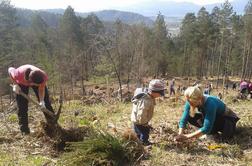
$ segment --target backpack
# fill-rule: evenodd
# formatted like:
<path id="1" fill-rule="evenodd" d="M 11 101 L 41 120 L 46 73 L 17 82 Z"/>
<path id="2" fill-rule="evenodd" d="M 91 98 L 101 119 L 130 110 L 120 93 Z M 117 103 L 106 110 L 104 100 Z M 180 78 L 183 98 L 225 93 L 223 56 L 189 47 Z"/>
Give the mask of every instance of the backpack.
<path id="1" fill-rule="evenodd" d="M 140 124 L 147 124 L 150 119 L 148 119 L 148 112 L 143 112 L 146 110 L 142 109 L 146 106 L 144 103 L 145 97 L 147 97 L 147 89 L 141 88 L 137 88 L 135 91 L 134 95 L 131 101 L 133 104 L 132 112 L 131 116 L 131 120 L 133 123 Z"/>

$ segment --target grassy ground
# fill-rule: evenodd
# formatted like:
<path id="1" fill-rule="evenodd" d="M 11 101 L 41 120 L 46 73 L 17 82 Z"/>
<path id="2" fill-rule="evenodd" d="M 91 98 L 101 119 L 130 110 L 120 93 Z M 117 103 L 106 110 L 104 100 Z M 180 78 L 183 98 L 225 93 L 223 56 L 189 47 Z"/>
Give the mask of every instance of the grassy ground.
<path id="1" fill-rule="evenodd" d="M 178 130 L 178 121 L 182 112 L 184 102 L 180 100 L 176 101 L 170 98 L 163 100 L 158 100 L 154 116 L 150 124 L 155 128 L 151 132 L 150 139 L 154 144 L 151 149 L 149 158 L 141 161 L 140 165 L 225 165 L 252 165 L 252 104 L 251 100 L 232 102 L 232 97 L 236 92 L 230 91 L 224 99 L 228 106 L 237 112 L 241 119 L 238 123 L 238 130 L 235 137 L 227 143 L 216 142 L 212 140 L 199 140 L 183 145 L 177 145 L 172 141 L 175 134 Z M 5 118 L 1 117 L 0 124 L 0 165 L 57 165 L 63 153 L 57 153 L 52 150 L 49 140 L 43 137 L 39 137 L 41 127 L 40 122 L 43 118 L 42 113 L 31 105 L 30 106 L 29 118 L 30 128 L 35 131 L 27 136 L 20 135 L 18 127 L 17 117 L 15 113 L 5 114 Z M 83 105 L 81 101 L 71 101 L 64 104 L 63 112 L 59 121 L 62 126 L 68 128 L 92 124 L 97 127 L 113 132 L 108 126 L 114 126 L 118 132 L 131 127 L 130 117 L 131 107 L 131 103 L 117 103 L 112 105 L 104 104 L 98 104 L 91 106 Z"/>

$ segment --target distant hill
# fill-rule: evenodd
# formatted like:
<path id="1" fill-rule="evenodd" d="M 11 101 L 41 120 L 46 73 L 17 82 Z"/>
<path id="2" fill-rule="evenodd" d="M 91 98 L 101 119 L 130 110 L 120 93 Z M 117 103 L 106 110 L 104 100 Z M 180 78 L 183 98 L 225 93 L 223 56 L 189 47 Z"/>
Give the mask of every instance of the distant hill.
<path id="1" fill-rule="evenodd" d="M 148 1 L 144 3 L 134 4 L 133 6 L 129 6 L 124 8 L 119 9 L 121 10 L 130 11 L 135 11 L 133 12 L 139 13 L 145 16 L 155 16 L 160 12 L 164 15 L 168 17 L 184 17 L 186 13 L 190 12 L 197 13 L 202 6 L 194 4 L 195 3 L 180 2 L 166 1 L 166 2 L 158 0 L 154 1 Z M 233 7 L 235 12 L 239 14 L 243 14 L 246 3 L 247 5 L 248 0 L 233 0 L 231 3 Z M 213 7 L 217 6 L 221 7 L 221 3 L 214 3 L 216 4 L 207 5 L 203 6 L 210 12 L 212 11 Z"/>
<path id="2" fill-rule="evenodd" d="M 98 16 L 98 18 L 102 20 L 103 21 L 108 21 L 113 22 L 119 19 L 123 22 L 127 24 L 136 24 L 143 23 L 147 25 L 153 25 L 154 22 L 149 18 L 139 14 L 135 13 L 122 11 L 114 10 L 102 10 L 104 11 L 94 12 L 93 13 Z M 80 14 L 81 16 L 85 16 L 86 15 L 91 13 L 85 13 L 87 14 L 81 13 Z"/>
<path id="3" fill-rule="evenodd" d="M 40 15 L 47 24 L 48 25 L 52 27 L 56 27 L 58 25 L 61 15 L 59 14 L 52 13 L 43 11 L 39 11 L 26 9 L 21 9 L 17 8 L 17 21 L 20 26 L 25 27 L 29 26 L 31 24 L 32 18 L 35 14 L 36 14 Z"/>
<path id="4" fill-rule="evenodd" d="M 130 24 L 134 24 L 143 23 L 150 26 L 153 25 L 154 21 L 149 18 L 139 14 L 131 12 L 128 12 L 116 10 L 101 10 L 103 11 L 94 12 L 90 12 L 86 13 L 76 12 L 76 15 L 83 17 L 87 17 L 89 14 L 94 13 L 101 21 L 110 22 L 114 22 L 118 19 L 120 19 L 123 23 Z M 45 9 L 47 10 L 42 10 L 44 11 L 56 14 L 62 14 L 64 13 L 64 9 Z"/>
<path id="5" fill-rule="evenodd" d="M 119 18 L 123 23 L 130 24 L 134 24 L 143 23 L 149 26 L 153 25 L 155 20 L 158 13 L 161 12 L 161 14 L 165 16 L 165 20 L 169 29 L 171 33 L 176 33 L 179 29 L 182 20 L 186 13 L 191 12 L 197 13 L 202 6 L 191 3 L 178 3 L 178 2 L 155 0 L 157 1 L 148 1 L 144 3 L 135 4 L 134 6 L 129 6 L 124 8 L 120 8 L 120 10 L 105 10 L 94 12 L 84 13 L 80 12 L 76 12 L 76 15 L 83 17 L 87 17 L 89 14 L 93 13 L 98 16 L 101 21 L 108 23 L 114 22 Z M 50 26 L 55 27 L 58 25 L 60 17 L 64 14 L 65 9 L 55 9 L 37 10 L 21 9 L 17 9 L 18 17 L 18 23 L 22 26 L 27 26 L 31 24 L 32 15 L 39 14 L 46 22 Z M 243 14 L 245 7 L 249 0 L 233 0 L 231 3 L 235 12 L 239 14 Z M 213 7 L 217 6 L 221 7 L 221 3 L 214 4 L 203 6 L 210 12 L 212 11 Z M 124 12 L 128 10 L 130 12 Z"/>
<path id="6" fill-rule="evenodd" d="M 151 18 L 145 17 L 139 14 L 135 13 L 121 11 L 113 10 L 106 10 L 97 12 L 84 13 L 76 12 L 76 15 L 82 17 L 86 17 L 90 14 L 93 13 L 98 16 L 99 19 L 104 22 L 114 22 L 118 19 L 120 19 L 123 23 L 130 24 L 134 24 L 143 23 L 149 26 L 153 26 L 154 22 Z M 40 15 L 45 21 L 49 26 L 55 27 L 59 24 L 59 20 L 60 18 L 64 13 L 65 9 L 55 9 L 37 10 L 21 9 L 17 8 L 17 12 L 18 24 L 21 26 L 25 27 L 30 25 L 32 20 L 32 16 L 36 14 Z"/>

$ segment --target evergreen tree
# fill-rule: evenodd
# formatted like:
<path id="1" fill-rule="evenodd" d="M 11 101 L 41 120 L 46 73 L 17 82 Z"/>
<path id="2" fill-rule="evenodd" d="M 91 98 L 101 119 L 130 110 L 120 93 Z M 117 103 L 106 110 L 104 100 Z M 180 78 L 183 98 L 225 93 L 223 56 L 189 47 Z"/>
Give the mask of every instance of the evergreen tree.
<path id="1" fill-rule="evenodd" d="M 63 15 L 60 21 L 60 31 L 59 31 L 61 46 L 61 50 L 59 55 L 61 60 L 59 65 L 61 66 L 60 70 L 65 71 L 62 75 L 63 76 L 63 80 L 68 81 L 70 81 L 72 86 L 71 85 L 72 92 L 73 94 L 73 88 L 75 85 L 77 80 L 80 79 L 79 61 L 79 56 L 81 52 L 82 39 L 82 35 L 80 29 L 80 20 L 75 14 L 74 9 L 70 6 L 68 6 Z"/>
<path id="2" fill-rule="evenodd" d="M 0 4 L 0 63 L 2 67 L 5 67 L 11 64 L 15 64 L 15 51 L 16 51 L 15 47 L 17 47 L 17 41 L 18 37 L 16 17 L 16 9 L 11 5 L 9 0 L 2 0 Z"/>
<path id="3" fill-rule="evenodd" d="M 225 76 L 226 76 L 228 72 L 227 70 L 227 66 L 229 55 L 229 51 L 230 43 L 224 41 L 230 41 L 231 26 L 231 22 L 233 13 L 233 8 L 230 2 L 229 3 L 228 0 L 224 2 L 220 11 L 220 44 L 218 61 L 217 72 L 217 89 L 219 84 L 219 77 L 221 73 Z"/>
<path id="4" fill-rule="evenodd" d="M 241 79 L 245 79 L 246 78 L 250 79 L 252 75 L 251 63 L 252 61 L 251 57 L 252 51 L 252 0 L 249 0 L 245 8 L 244 23 L 245 23 L 244 28 L 244 44 L 243 57 L 243 61 L 242 65 L 243 65 L 241 77 Z"/>
<path id="5" fill-rule="evenodd" d="M 195 34 L 197 39 L 197 47 L 198 47 L 196 52 L 197 59 L 196 63 L 197 67 L 196 66 L 197 73 L 196 73 L 198 77 L 203 77 L 201 76 L 207 75 L 208 67 L 208 58 L 209 60 L 208 53 L 208 49 L 210 44 L 211 26 L 212 28 L 211 20 L 209 14 L 203 6 L 199 11 L 198 13 L 196 26 L 197 26 Z"/>
<path id="6" fill-rule="evenodd" d="M 8 89 L 8 79 L 7 81 L 8 76 L 7 72 L 7 68 L 11 66 L 16 66 L 20 64 L 21 63 L 17 60 L 19 59 L 23 59 L 18 56 L 21 55 L 21 50 L 19 50 L 21 43 L 21 39 L 19 38 L 19 34 L 17 28 L 18 28 L 16 16 L 16 9 L 11 5 L 9 0 L 4 0 L 0 2 L 0 77 L 1 75 L 0 82 L 0 93 L 1 95 L 7 93 Z"/>
<path id="7" fill-rule="evenodd" d="M 169 57 L 168 46 L 168 33 L 164 17 L 161 13 L 159 13 L 155 21 L 154 28 L 154 34 L 153 32 L 154 41 L 155 51 L 153 57 L 150 59 L 154 66 L 153 67 L 155 76 L 157 76 L 160 74 L 165 75 L 167 71 L 168 67 L 169 60 L 168 55 Z"/>
<path id="8" fill-rule="evenodd" d="M 193 64 L 192 66 L 192 62 L 194 62 L 194 49 L 196 41 L 195 35 L 196 23 L 196 17 L 194 13 L 187 13 L 184 19 L 183 19 L 180 31 L 181 39 L 183 43 L 183 57 L 182 61 L 183 65 L 183 71 L 182 69 L 183 76 L 192 76 L 195 70 Z"/>

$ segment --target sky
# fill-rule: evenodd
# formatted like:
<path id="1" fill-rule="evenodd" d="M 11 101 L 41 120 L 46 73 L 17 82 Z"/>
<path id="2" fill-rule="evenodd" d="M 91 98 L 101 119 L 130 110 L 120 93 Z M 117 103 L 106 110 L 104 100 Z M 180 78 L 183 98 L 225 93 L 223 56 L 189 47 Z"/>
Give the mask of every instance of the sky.
<path id="1" fill-rule="evenodd" d="M 143 3 L 147 1 L 157 1 L 155 0 L 11 0 L 11 4 L 15 6 L 16 7 L 30 9 L 51 9 L 60 8 L 65 9 L 69 5 L 74 8 L 75 11 L 82 12 L 99 11 L 97 10 L 112 9 L 121 8 L 127 6 L 129 6 L 140 3 Z M 209 4 L 214 3 L 222 3 L 226 0 L 158 0 L 161 1 L 167 1 L 186 2 L 190 2 L 201 5 Z M 228 0 L 231 1 L 233 0 Z"/>

